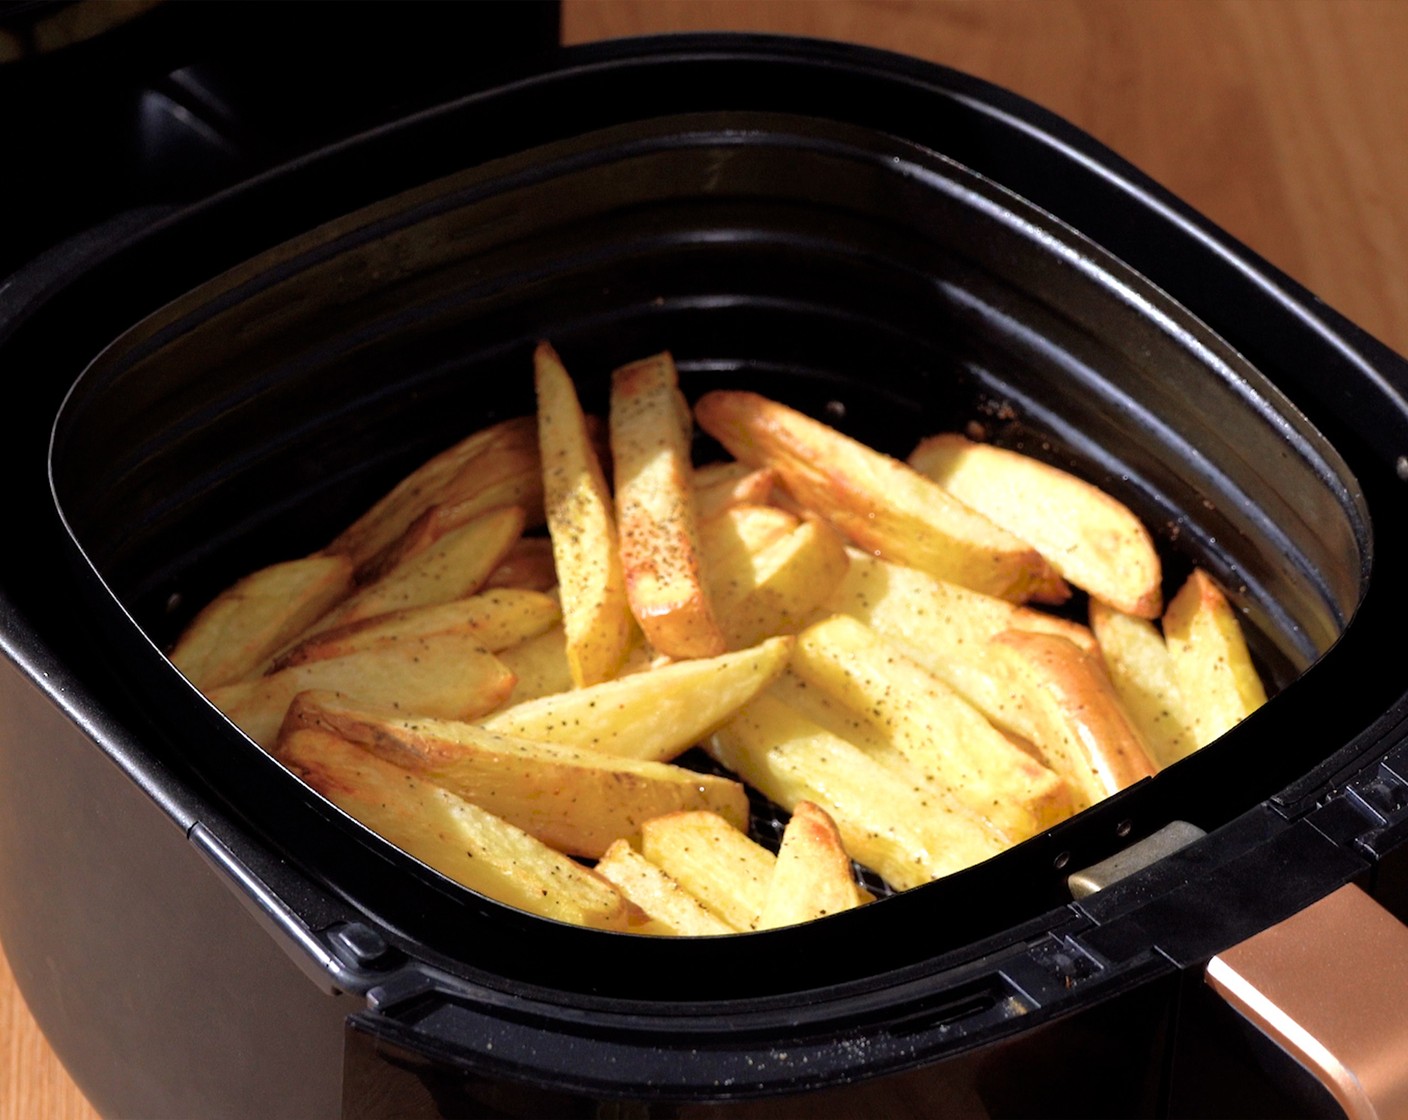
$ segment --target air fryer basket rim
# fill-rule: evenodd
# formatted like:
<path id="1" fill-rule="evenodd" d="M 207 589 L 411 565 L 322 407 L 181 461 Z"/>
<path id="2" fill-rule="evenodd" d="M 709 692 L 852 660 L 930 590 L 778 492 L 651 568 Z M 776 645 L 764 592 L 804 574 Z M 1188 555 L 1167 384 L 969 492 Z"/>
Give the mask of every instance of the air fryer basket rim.
<path id="1" fill-rule="evenodd" d="M 857 61 L 859 69 L 892 64 L 875 52 L 851 51 L 831 46 L 751 39 L 745 40 L 696 40 L 683 47 L 667 41 L 655 41 L 626 45 L 612 45 L 599 51 L 583 51 L 572 57 L 586 61 L 585 70 L 597 63 L 622 57 L 617 52 L 633 57 L 638 50 L 641 57 L 657 60 L 676 50 L 693 58 L 708 57 L 711 48 L 731 57 L 748 56 L 755 51 L 759 57 L 777 54 L 797 63 L 813 51 L 832 60 Z M 1316 330 L 1327 330 L 1337 345 L 1347 349 L 1350 363 L 1373 371 L 1372 380 L 1381 381 L 1380 368 L 1391 365 L 1396 376 L 1401 376 L 1401 370 L 1385 361 L 1386 355 L 1346 324 L 1335 321 L 1332 315 L 1320 312 L 1321 324 L 1329 320 L 1329 328 L 1317 324 Z M 1285 298 L 1288 290 L 1293 298 L 1297 293 L 1272 272 L 1258 271 L 1244 254 L 1239 254 L 1238 268 L 1253 273 L 1254 286 L 1264 292 L 1274 290 L 1276 299 Z M 1336 755 L 1341 766 L 1350 765 L 1357 758 L 1373 751 L 1377 742 L 1370 733 L 1368 740 L 1349 744 Z M 1360 471 L 1361 475 L 1368 474 L 1365 491 L 1371 493 L 1370 508 L 1375 508 L 1375 495 L 1382 495 L 1382 485 L 1372 472 Z M 945 73 L 934 68 L 918 67 L 917 71 L 925 82 L 941 85 Z M 1051 122 L 1038 113 L 1028 115 L 1018 112 L 1017 117 L 1027 116 L 1022 127 L 1034 129 Z M 1140 200 L 1157 195 L 1156 189 L 1135 177 Z M 1011 112 L 1013 105 L 1009 95 L 994 95 L 1003 112 Z M 917 68 L 908 61 L 896 60 L 892 63 L 902 73 L 915 73 Z M 1159 198 L 1159 205 L 1152 207 L 1161 217 L 1166 217 L 1171 209 L 1167 199 Z M 1053 129 L 1061 144 L 1069 144 L 1072 138 L 1066 129 Z M 956 83 L 965 90 L 964 96 L 970 95 L 976 86 L 964 78 Z M 1278 821 L 1263 821 L 1265 833 L 1274 834 Z M 1297 306 L 1294 313 L 1303 323 L 1309 317 L 1309 313 Z M 1318 665 L 1314 675 L 1324 678 L 1331 676 L 1329 670 Z M 1075 146 L 1084 149 L 1088 159 L 1093 148 L 1087 140 Z M 274 191 L 274 177 L 257 189 Z M 1218 252 L 1225 252 L 1228 244 L 1219 238 L 1213 238 L 1219 244 Z M 1112 172 L 1106 167 L 1101 169 L 1101 174 L 1118 176 L 1120 168 Z M 198 722 L 201 717 L 193 707 L 187 714 Z M 1287 730 L 1295 725 L 1289 714 L 1284 724 Z M 238 206 L 237 192 L 233 192 L 229 205 Z M 1327 663 L 1335 659 L 1339 651 L 1335 649 L 1326 659 Z M 1361 453 L 1355 457 L 1363 464 L 1370 458 Z M 1338 883 L 1326 881 L 1323 889 L 1327 890 Z M 1089 910 L 1076 915 L 1081 919 L 1088 917 Z M 392 1007 L 395 1001 L 387 1001 L 381 1006 Z M 1188 222 L 1187 215 L 1182 215 L 1178 222 Z M 1199 252 L 1207 249 L 1206 243 L 1200 243 Z M 1287 898 L 1286 904 L 1294 905 L 1294 898 Z M 1334 875 L 1348 874 L 1341 868 Z M 1390 552 L 1396 553 L 1396 541 Z M 1342 737 L 1331 741 L 1347 741 Z"/>

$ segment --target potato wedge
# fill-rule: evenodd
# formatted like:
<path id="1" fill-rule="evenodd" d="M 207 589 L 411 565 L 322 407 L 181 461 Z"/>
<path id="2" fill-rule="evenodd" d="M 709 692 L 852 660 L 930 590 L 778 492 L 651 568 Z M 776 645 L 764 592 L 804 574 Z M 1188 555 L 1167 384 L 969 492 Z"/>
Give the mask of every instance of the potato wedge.
<path id="1" fill-rule="evenodd" d="M 769 692 L 759 696 L 708 739 L 710 755 L 777 804 L 792 811 L 801 801 L 812 801 L 824 808 L 836 823 L 848 856 L 881 876 L 893 888 L 904 891 L 985 860 L 1008 846 L 1005 838 L 990 823 L 922 782 L 905 777 L 878 761 L 860 747 L 817 724 Z"/>
<path id="2" fill-rule="evenodd" d="M 944 579 L 1011 600 L 1064 601 L 1070 590 L 1036 549 L 969 508 L 914 469 L 788 407 L 749 391 L 717 391 L 706 394 L 694 407 L 699 425 L 738 459 L 756 467 L 772 469 L 796 502 L 822 516 L 859 547 Z"/>
<path id="3" fill-rule="evenodd" d="M 539 442 L 543 476 L 544 503 L 562 604 L 567 659 L 574 684 L 579 688 L 611 678 L 619 668 L 629 644 L 633 628 L 611 495 L 586 425 L 573 382 L 552 347 L 544 342 L 534 352 Z"/>
<path id="4" fill-rule="evenodd" d="M 471 723 L 409 716 L 384 707 L 347 702 L 332 692 L 312 692 L 301 694 L 289 708 L 287 727 L 316 726 L 362 744 L 383 758 L 472 801 L 567 854 L 599 859 L 615 839 L 637 840 L 642 820 L 681 809 L 709 809 L 743 826 L 748 815 L 747 795 L 738 782 L 666 764 L 615 757 L 599 752 L 497 734 Z"/>
<path id="5" fill-rule="evenodd" d="M 674 658 L 714 656 L 726 650 L 726 641 L 713 613 L 701 568 L 690 456 L 691 427 L 688 408 L 679 390 L 674 362 L 666 353 L 619 368 L 613 373 L 609 424 L 614 470 L 617 522 L 630 609 L 651 646 Z"/>
<path id="6" fill-rule="evenodd" d="M 1098 658 L 1057 635 L 1010 630 L 994 638 L 989 645 L 993 663 L 1008 686 L 1011 726 L 1035 746 L 1048 766 L 1067 779 L 1078 811 L 1157 771 L 1146 745 L 1125 713 Z"/>
<path id="7" fill-rule="evenodd" d="M 1071 792 L 1063 778 L 1019 748 L 963 698 L 856 620 L 839 614 L 808 628 L 799 636 L 791 665 L 797 674 L 863 716 L 930 780 L 965 807 L 991 821 L 1008 839 L 1022 840 L 1062 820 L 1071 812 Z"/>
<path id="8" fill-rule="evenodd" d="M 485 582 L 484 589 L 511 588 L 548 592 L 557 587 L 557 577 L 550 540 L 543 537 L 522 537 L 514 544 Z"/>
<path id="9" fill-rule="evenodd" d="M 515 674 L 515 687 L 505 701 L 506 707 L 544 696 L 565 692 L 574 687 L 567 659 L 565 634 L 560 624 L 551 627 L 538 636 L 499 651 L 500 660 Z"/>
<path id="10" fill-rule="evenodd" d="M 450 602 L 389 612 L 316 633 L 275 657 L 271 670 L 275 671 L 314 660 L 336 657 L 402 639 L 457 632 L 466 634 L 492 652 L 508 648 L 546 631 L 561 618 L 557 599 L 543 593 L 516 589 L 501 589 L 481 593 Z"/>
<path id="11" fill-rule="evenodd" d="M 655 817 L 642 823 L 639 850 L 726 924 L 741 931 L 754 929 L 767 899 L 768 886 L 777 857 L 747 836 L 736 822 L 709 811 L 681 811 Z"/>
<path id="12" fill-rule="evenodd" d="M 756 929 L 768 929 L 802 923 L 854 908 L 862 903 L 850 858 L 843 847 L 837 825 L 823 809 L 808 800 L 796 805 L 785 828 Z"/>
<path id="13" fill-rule="evenodd" d="M 596 929 L 646 933 L 667 932 L 600 876 L 505 821 L 433 783 L 427 782 L 334 734 L 312 728 L 298 728 L 280 740 L 276 755 L 294 774 L 349 815 L 414 858 L 465 887 L 500 902 L 543 917 Z"/>
<path id="14" fill-rule="evenodd" d="M 372 563 L 383 550 L 391 546 L 429 509 L 441 501 L 456 478 L 480 455 L 496 448 L 532 448 L 536 441 L 536 421 L 531 415 L 507 420 L 474 433 L 441 452 L 412 471 L 334 540 L 324 552 L 348 556 L 357 571 Z"/>
<path id="15" fill-rule="evenodd" d="M 808 518 L 781 537 L 752 550 L 744 548 L 726 553 L 721 549 L 705 550 L 711 561 L 707 568 L 711 596 L 730 648 L 745 648 L 772 634 L 797 633 L 844 577 L 849 561 L 843 540 L 830 526 L 816 518 Z M 728 516 L 717 518 L 716 523 L 730 524 Z"/>
<path id="16" fill-rule="evenodd" d="M 1223 592 L 1206 572 L 1196 568 L 1171 600 L 1163 620 L 1163 631 L 1175 675 L 1194 720 L 1195 734 L 1200 746 L 1211 742 L 1266 702 L 1266 691 L 1253 664 L 1238 618 Z"/>
<path id="17" fill-rule="evenodd" d="M 241 579 L 205 606 L 185 629 L 169 654 L 171 662 L 199 689 L 205 690 L 235 681 L 260 671 L 275 652 L 328 612 L 351 592 L 353 584 L 352 564 L 346 557 L 320 555 L 274 564 Z"/>
<path id="18" fill-rule="evenodd" d="M 767 505 L 776 484 L 776 476 L 772 470 L 755 468 L 739 462 L 726 460 L 707 464 L 695 469 L 692 475 L 696 498 L 696 509 L 700 524 L 736 505 Z"/>
<path id="19" fill-rule="evenodd" d="M 1192 713 L 1186 703 L 1174 674 L 1172 660 L 1163 636 L 1153 622 L 1120 612 L 1094 599 L 1089 606 L 1092 631 L 1098 640 L 1103 663 L 1122 705 L 1149 748 L 1152 760 L 1161 769 L 1196 751 L 1200 745 Z"/>
<path id="20" fill-rule="evenodd" d="M 1122 502 L 1074 475 L 1028 455 L 972 440 L 954 432 L 923 439 L 908 458 L 910 465 L 996 524 L 1033 545 L 1065 579 L 1100 601 L 1137 617 L 1158 618 L 1161 608 L 1161 564 L 1147 528 Z"/>
<path id="21" fill-rule="evenodd" d="M 399 706 L 401 710 L 448 718 L 474 718 L 498 707 L 513 687 L 512 673 L 473 637 L 462 633 L 447 633 L 397 641 L 340 656 L 302 663 L 265 676 L 208 689 L 207 698 L 261 747 L 270 748 L 295 695 L 309 689 L 327 689 L 376 704 Z"/>
<path id="22" fill-rule="evenodd" d="M 508 506 L 489 511 L 439 537 L 432 545 L 415 553 L 346 600 L 315 625 L 315 633 L 397 610 L 453 601 L 476 594 L 521 534 L 525 516 L 519 507 Z"/>
<path id="23" fill-rule="evenodd" d="M 623 840 L 616 840 L 595 865 L 595 871 L 614 884 L 622 894 L 658 923 L 668 928 L 671 934 L 679 936 L 709 936 L 738 932 L 711 912 L 662 869 L 648 860 Z"/>
<path id="24" fill-rule="evenodd" d="M 530 700 L 487 717 L 481 725 L 499 734 L 584 747 L 620 757 L 666 762 L 689 749 L 767 685 L 786 665 L 794 642 L 789 635 L 764 640 L 754 647 L 709 658 L 689 659 L 582 688 Z"/>

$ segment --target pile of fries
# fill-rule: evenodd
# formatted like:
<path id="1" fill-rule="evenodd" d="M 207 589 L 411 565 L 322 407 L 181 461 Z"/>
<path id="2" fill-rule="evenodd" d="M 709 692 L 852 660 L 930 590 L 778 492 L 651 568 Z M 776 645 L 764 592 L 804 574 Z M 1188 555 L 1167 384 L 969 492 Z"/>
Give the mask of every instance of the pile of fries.
<path id="1" fill-rule="evenodd" d="M 1212 579 L 1196 570 L 1164 609 L 1160 561 L 1147 530 L 1125 506 L 1087 483 L 1033 458 L 951 433 L 924 439 L 902 463 L 780 403 L 745 391 L 710 391 L 689 408 L 668 353 L 614 371 L 606 421 L 584 415 L 573 380 L 548 343 L 534 351 L 537 412 L 472 434 L 415 470 L 319 553 L 266 567 L 227 589 L 195 618 L 170 653 L 173 664 L 246 734 L 324 797 L 401 849 L 466 887 L 535 914 L 597 928 L 667 935 L 727 934 L 803 922 L 871 902 L 857 867 L 902 892 L 986 859 L 1199 749 L 1266 700 L 1234 612 Z M 749 785 L 788 818 L 776 851 L 750 837 Z M 696 467 L 689 456 L 696 424 L 732 457 Z M 1089 625 L 1055 610 L 1075 589 L 1088 601 Z"/>

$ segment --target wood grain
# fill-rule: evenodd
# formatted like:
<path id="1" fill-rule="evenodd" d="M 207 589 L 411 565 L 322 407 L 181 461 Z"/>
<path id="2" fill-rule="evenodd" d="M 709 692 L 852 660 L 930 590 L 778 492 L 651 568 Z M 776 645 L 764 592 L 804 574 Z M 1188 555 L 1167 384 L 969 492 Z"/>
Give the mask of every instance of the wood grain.
<path id="1" fill-rule="evenodd" d="M 979 75 L 1038 102 L 1090 132 L 1396 351 L 1408 353 L 1408 65 L 1408 4 L 1376 0 L 564 0 L 563 41 L 577 43 L 618 36 L 689 30 L 751 30 L 853 41 L 915 55 Z M 0 1120 L 79 1120 L 93 1115 L 35 1028 L 7 968 L 0 967 Z"/>

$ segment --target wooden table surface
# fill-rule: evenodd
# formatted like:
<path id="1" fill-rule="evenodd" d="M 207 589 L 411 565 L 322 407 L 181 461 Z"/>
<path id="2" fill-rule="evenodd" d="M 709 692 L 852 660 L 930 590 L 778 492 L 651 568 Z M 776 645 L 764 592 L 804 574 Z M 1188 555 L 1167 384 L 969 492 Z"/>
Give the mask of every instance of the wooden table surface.
<path id="1" fill-rule="evenodd" d="M 1094 135 L 1398 352 L 1408 354 L 1408 58 L 1408 3 L 1403 0 L 563 0 L 563 38 L 570 43 L 656 32 L 725 29 L 775 32 L 853 41 L 916 55 L 984 77 L 1038 102 Z M 0 956 L 0 1120 L 77 1120 L 95 1115 L 44 1042 Z"/>

